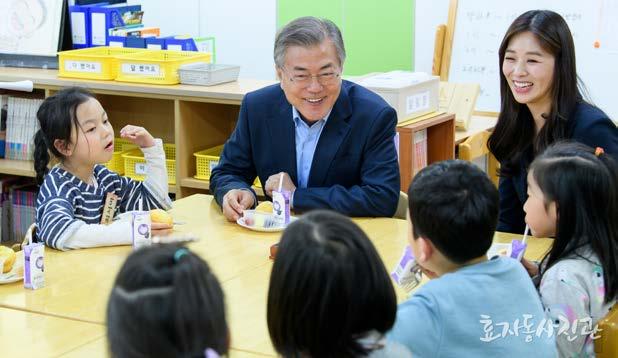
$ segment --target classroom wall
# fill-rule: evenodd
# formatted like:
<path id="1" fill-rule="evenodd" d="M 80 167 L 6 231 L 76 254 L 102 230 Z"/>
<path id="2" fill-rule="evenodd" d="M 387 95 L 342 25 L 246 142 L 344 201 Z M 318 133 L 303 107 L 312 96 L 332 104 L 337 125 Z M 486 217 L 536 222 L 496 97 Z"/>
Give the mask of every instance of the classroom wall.
<path id="1" fill-rule="evenodd" d="M 416 6 L 414 23 L 415 25 L 415 33 L 414 44 L 415 48 L 414 55 L 414 70 L 422 72 L 431 73 L 432 69 L 432 65 L 434 48 L 435 32 L 438 25 L 447 23 L 448 17 L 448 11 L 450 0 L 416 0 Z"/>
<path id="2" fill-rule="evenodd" d="M 343 35 L 347 56 L 344 68 L 344 75 L 360 75 L 372 72 L 379 72 L 395 70 L 412 70 L 414 63 L 414 0 L 313 0 L 309 1 L 295 0 L 278 0 L 277 9 L 277 26 L 280 28 L 295 18 L 303 16 L 314 16 L 327 18 L 337 24 Z"/>
<path id="3" fill-rule="evenodd" d="M 273 43 L 277 28 L 297 16 L 308 15 L 324 16 L 333 19 L 342 29 L 348 52 L 348 57 L 345 69 L 346 74 L 353 75 L 396 69 L 413 69 L 415 60 L 413 43 L 419 36 L 414 36 L 414 3 L 425 3 L 425 8 L 431 8 L 428 0 L 389 0 L 385 2 L 377 0 L 317 0 L 300 4 L 297 0 L 229 0 L 225 1 L 205 0 L 187 0 L 171 2 L 167 0 L 127 0 L 131 4 L 141 4 L 145 14 L 144 21 L 147 26 L 160 26 L 162 35 L 185 34 L 201 36 L 216 36 L 217 63 L 237 64 L 241 66 L 241 77 L 275 80 L 275 73 L 272 57 Z M 380 16 L 374 15 L 386 8 Z M 448 0 L 438 0 L 448 4 Z M 384 41 L 384 36 L 392 40 Z"/>
<path id="4" fill-rule="evenodd" d="M 180 1 L 158 0 L 127 0 L 131 4 L 140 4 L 145 12 L 144 23 L 148 26 L 160 26 L 162 35 L 187 34 L 201 36 L 215 36 L 216 40 L 217 62 L 223 64 L 236 64 L 241 66 L 240 77 L 275 80 L 275 74 L 272 56 L 272 50 L 276 28 L 276 0 L 228 0 L 224 1 L 208 0 L 184 0 Z"/>

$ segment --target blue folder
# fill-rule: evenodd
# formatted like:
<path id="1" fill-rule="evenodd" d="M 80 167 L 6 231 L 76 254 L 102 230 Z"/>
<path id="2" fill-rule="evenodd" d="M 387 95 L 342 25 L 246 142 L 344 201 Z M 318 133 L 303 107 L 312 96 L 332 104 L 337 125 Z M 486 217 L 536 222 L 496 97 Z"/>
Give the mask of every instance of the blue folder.
<path id="1" fill-rule="evenodd" d="M 106 2 L 102 2 L 97 4 L 85 5 L 75 5 L 69 6 L 70 20 L 71 25 L 72 41 L 74 49 L 90 47 L 91 45 L 91 24 L 90 9 L 94 7 L 106 5 Z"/>
<path id="2" fill-rule="evenodd" d="M 130 12 L 141 11 L 141 5 L 128 5 L 125 3 L 120 3 L 120 4 L 101 6 L 91 8 L 91 46 L 105 46 L 108 42 L 108 30 L 111 28 L 124 26 L 128 25 L 123 21 L 123 14 Z"/>

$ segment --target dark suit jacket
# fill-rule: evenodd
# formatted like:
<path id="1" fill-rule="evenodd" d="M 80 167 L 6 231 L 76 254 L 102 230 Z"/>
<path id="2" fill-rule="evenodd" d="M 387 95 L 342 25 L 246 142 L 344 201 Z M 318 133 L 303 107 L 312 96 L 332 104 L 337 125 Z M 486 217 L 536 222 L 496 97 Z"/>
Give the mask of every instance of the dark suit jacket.
<path id="1" fill-rule="evenodd" d="M 395 110 L 376 94 L 351 82 L 343 81 L 340 94 L 323 129 L 316 148 L 306 188 L 297 188 L 293 199 L 294 209 L 299 210 L 322 208 L 331 209 L 350 216 L 391 216 L 396 212 L 400 183 L 399 168 L 393 139 L 397 122 Z M 210 189 L 220 206 L 226 192 L 232 189 L 249 188 L 257 175 L 263 184 L 270 175 L 283 171 L 289 174 L 293 182 L 297 185 L 295 130 L 291 107 L 280 86 L 276 84 L 247 94 L 243 100 L 236 128 L 226 143 L 218 166 L 213 169 L 210 180 Z"/>
<path id="2" fill-rule="evenodd" d="M 606 153 L 611 155 L 618 161 L 618 128 L 601 110 L 587 103 L 583 102 L 578 104 L 567 125 L 570 139 L 593 147 L 602 147 Z M 501 178 L 499 183 L 500 205 L 499 220 L 497 230 L 506 232 L 523 233 L 525 226 L 523 205 L 527 199 L 527 177 L 528 169 L 533 159 L 532 151 L 530 147 L 524 154 L 520 162 L 520 169 L 517 175 L 506 178 Z"/>

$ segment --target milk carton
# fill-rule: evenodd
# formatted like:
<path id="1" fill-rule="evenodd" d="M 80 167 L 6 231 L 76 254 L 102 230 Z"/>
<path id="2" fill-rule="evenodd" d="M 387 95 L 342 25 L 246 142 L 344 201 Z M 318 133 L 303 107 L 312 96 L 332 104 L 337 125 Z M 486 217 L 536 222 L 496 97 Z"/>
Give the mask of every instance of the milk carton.
<path id="1" fill-rule="evenodd" d="M 38 289 L 44 287 L 44 243 L 31 243 L 23 247 L 24 259 L 24 287 L 30 289 Z"/>
<path id="2" fill-rule="evenodd" d="M 149 246 L 151 243 L 151 221 L 149 212 L 145 211 L 146 212 L 136 212 L 132 213 L 132 237 L 133 249 L 135 250 L 145 246 Z"/>
<path id="3" fill-rule="evenodd" d="M 279 191 L 272 191 L 273 207 L 273 214 L 275 217 L 275 219 L 279 225 L 285 225 L 289 224 L 290 220 L 290 192 L 285 190 Z"/>

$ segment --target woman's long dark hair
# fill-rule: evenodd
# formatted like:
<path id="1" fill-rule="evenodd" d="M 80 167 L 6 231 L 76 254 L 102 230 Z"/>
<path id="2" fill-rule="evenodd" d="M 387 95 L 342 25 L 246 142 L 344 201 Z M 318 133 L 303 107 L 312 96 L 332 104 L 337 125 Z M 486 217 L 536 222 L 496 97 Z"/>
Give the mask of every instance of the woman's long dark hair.
<path id="1" fill-rule="evenodd" d="M 50 159 L 50 151 L 58 160 L 64 157 L 57 149 L 54 144 L 55 140 L 61 140 L 66 144 L 71 143 L 71 133 L 73 127 L 79 128 L 76 112 L 79 105 L 84 103 L 95 96 L 92 93 L 85 89 L 77 87 L 70 87 L 60 91 L 44 100 L 37 112 L 37 118 L 39 122 L 40 128 L 35 135 L 34 167 L 36 174 L 36 182 L 40 185 L 48 171 L 48 166 Z M 80 131 L 76 131 L 78 136 Z"/>
<path id="2" fill-rule="evenodd" d="M 508 177 L 518 174 L 520 158 L 525 150 L 532 144 L 534 153 L 539 153 L 552 143 L 567 138 L 567 121 L 577 104 L 583 100 L 578 84 L 575 51 L 572 35 L 566 22 L 559 14 L 548 10 L 531 10 L 519 16 L 508 29 L 499 48 L 499 64 L 501 70 L 505 57 L 505 53 L 510 42 L 513 37 L 524 32 L 530 32 L 536 37 L 543 49 L 555 57 L 554 70 L 551 89 L 551 108 L 549 112 L 544 114 L 546 121 L 536 137 L 534 121 L 527 105 L 518 103 L 515 99 L 504 74 L 500 71 L 501 108 L 496 126 L 488 141 L 489 149 L 501 164 L 500 175 Z"/>
<path id="3" fill-rule="evenodd" d="M 580 255 L 579 249 L 589 246 L 598 258 L 603 269 L 605 289 L 605 302 L 609 302 L 618 296 L 618 165 L 609 154 L 596 155 L 591 148 L 577 142 L 564 142 L 551 145 L 545 152 L 535 159 L 530 168 L 533 177 L 543 194 L 547 205 L 555 201 L 557 210 L 556 236 L 551 249 L 543 259 L 542 275 L 553 265 L 563 259 Z"/>

